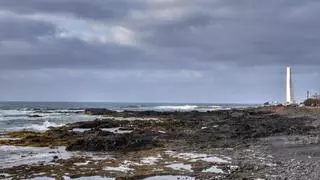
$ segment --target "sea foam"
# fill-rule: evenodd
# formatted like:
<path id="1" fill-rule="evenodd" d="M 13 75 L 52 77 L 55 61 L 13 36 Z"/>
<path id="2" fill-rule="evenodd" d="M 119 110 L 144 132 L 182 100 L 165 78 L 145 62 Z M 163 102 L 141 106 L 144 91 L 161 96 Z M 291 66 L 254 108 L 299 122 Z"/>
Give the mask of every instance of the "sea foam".
<path id="1" fill-rule="evenodd" d="M 186 111 L 190 110 L 194 110 L 199 107 L 196 105 L 179 105 L 173 106 L 175 105 L 170 105 L 168 106 L 158 106 L 154 107 L 154 109 L 163 110 L 182 110 Z"/>
<path id="2" fill-rule="evenodd" d="M 66 124 L 59 124 L 52 122 L 50 122 L 47 120 L 45 121 L 41 124 L 28 124 L 24 126 L 8 128 L 7 131 L 19 131 L 23 130 L 34 131 L 45 131 L 49 130 L 49 127 L 60 127 Z"/>

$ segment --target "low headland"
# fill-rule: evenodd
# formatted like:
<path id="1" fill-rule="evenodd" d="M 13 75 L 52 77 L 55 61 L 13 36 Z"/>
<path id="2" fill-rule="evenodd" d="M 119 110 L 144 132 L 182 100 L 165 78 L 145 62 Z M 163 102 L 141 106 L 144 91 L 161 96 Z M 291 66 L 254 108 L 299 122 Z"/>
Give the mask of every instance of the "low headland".
<path id="1" fill-rule="evenodd" d="M 29 179 L 39 177 L 49 177 L 60 179 L 86 177 L 107 177 L 117 179 L 141 179 L 164 176 L 173 177 L 182 176 L 199 179 L 317 179 L 320 175 L 320 108 L 300 107 L 270 106 L 265 107 L 198 112 L 199 111 L 183 112 L 129 111 L 118 112 L 105 109 L 88 109 L 83 113 L 100 116 L 96 120 L 69 124 L 59 127 L 53 127 L 44 132 L 19 131 L 3 134 L 0 142 L 2 146 L 49 148 L 52 155 L 43 163 L 22 164 L 0 169 L 0 178 L 23 179 Z M 61 151 L 70 152 L 77 155 L 66 157 L 61 157 Z"/>

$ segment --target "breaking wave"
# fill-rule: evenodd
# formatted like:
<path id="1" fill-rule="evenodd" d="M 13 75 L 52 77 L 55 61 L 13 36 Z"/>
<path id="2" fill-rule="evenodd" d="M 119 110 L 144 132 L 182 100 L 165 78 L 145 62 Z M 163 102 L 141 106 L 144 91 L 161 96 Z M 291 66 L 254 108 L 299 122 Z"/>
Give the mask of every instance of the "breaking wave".
<path id="1" fill-rule="evenodd" d="M 0 110 L 0 116 L 5 117 L 21 117 L 26 116 L 30 113 L 32 113 L 32 111 L 24 110 Z"/>
<path id="2" fill-rule="evenodd" d="M 59 124 L 52 122 L 46 121 L 41 124 L 26 124 L 25 126 L 9 128 L 8 130 L 11 131 L 19 131 L 23 130 L 32 131 L 41 131 L 39 132 L 49 130 L 49 127 L 59 127 L 64 125 L 66 124 Z"/>
<path id="3" fill-rule="evenodd" d="M 65 125 L 63 124 L 59 124 L 52 122 L 46 121 L 41 124 L 28 124 L 24 126 L 18 127 L 9 128 L 11 129 L 9 130 L 16 131 L 26 130 L 29 131 L 45 131 L 49 130 L 49 127 L 59 127 Z"/>
<path id="4" fill-rule="evenodd" d="M 163 106 L 157 106 L 153 107 L 153 110 L 160 111 L 195 111 L 210 111 L 223 110 L 227 110 L 232 108 L 226 106 L 212 105 L 165 105 Z"/>
<path id="5" fill-rule="evenodd" d="M 169 106 L 158 106 L 154 107 L 154 109 L 159 110 L 182 110 L 186 111 L 191 110 L 195 110 L 199 107 L 196 105 L 175 105 L 177 106 L 171 105 L 167 105 Z"/>

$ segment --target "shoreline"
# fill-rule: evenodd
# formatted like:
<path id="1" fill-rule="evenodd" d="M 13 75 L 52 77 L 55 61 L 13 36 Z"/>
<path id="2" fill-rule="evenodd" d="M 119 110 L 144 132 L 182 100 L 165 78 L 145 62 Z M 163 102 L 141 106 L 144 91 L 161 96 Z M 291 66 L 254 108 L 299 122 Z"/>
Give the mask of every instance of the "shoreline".
<path id="1" fill-rule="evenodd" d="M 86 114 L 103 116 L 100 120 L 79 122 L 53 128 L 45 132 L 16 132 L 7 134 L 8 139 L 0 139 L 0 147 L 6 145 L 17 146 L 46 147 L 51 148 L 63 146 L 69 151 L 77 155 L 65 160 L 55 153 L 49 154 L 50 163 L 23 165 L 0 169 L 0 178 L 30 178 L 47 176 L 62 179 L 67 176 L 71 178 L 89 176 L 109 177 L 119 179 L 142 179 L 155 176 L 170 175 L 186 176 L 201 179 L 240 179 L 245 178 L 280 179 L 284 178 L 295 179 L 305 179 L 315 177 L 320 170 L 316 161 L 318 158 L 316 149 L 320 146 L 318 136 L 320 129 L 319 115 L 318 109 L 295 107 L 281 107 L 272 106 L 265 107 L 198 112 L 194 111 L 186 112 L 128 111 L 119 112 L 100 109 L 86 109 Z M 84 156 L 83 152 L 108 154 L 112 156 L 108 159 Z M 296 174 L 292 174 L 291 170 L 299 162 L 300 168 L 295 170 Z M 74 129 L 81 129 L 84 131 L 74 131 Z M 303 173 L 308 170 L 308 175 Z"/>

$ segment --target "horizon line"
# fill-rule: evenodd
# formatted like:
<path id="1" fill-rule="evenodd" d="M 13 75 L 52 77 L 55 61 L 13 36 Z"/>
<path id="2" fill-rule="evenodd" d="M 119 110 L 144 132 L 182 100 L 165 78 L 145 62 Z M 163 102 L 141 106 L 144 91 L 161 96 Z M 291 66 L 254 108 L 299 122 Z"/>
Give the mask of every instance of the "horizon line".
<path id="1" fill-rule="evenodd" d="M 251 102 L 246 103 L 236 102 L 216 103 L 210 102 L 174 102 L 156 101 L 151 102 L 135 101 L 136 102 L 132 101 L 40 101 L 34 101 L 16 100 L 0 100 L 0 102 L 9 103 L 130 103 L 134 104 L 132 103 L 138 104 L 136 103 L 153 104 L 161 104 L 159 103 L 168 104 L 240 104 L 238 105 L 243 104 L 264 104 L 262 103 L 255 103 Z"/>

